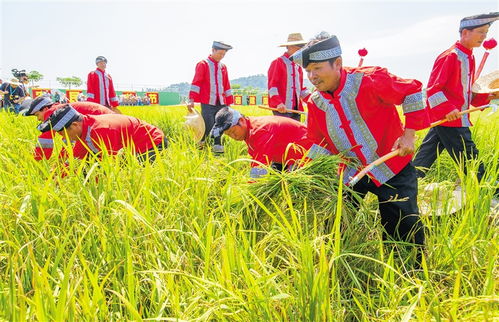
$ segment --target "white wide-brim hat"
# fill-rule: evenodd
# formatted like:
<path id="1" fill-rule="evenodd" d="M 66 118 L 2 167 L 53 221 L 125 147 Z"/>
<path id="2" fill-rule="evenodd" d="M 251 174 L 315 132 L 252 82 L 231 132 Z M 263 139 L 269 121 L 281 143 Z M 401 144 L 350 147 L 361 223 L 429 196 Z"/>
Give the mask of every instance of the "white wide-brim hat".
<path id="1" fill-rule="evenodd" d="M 194 109 L 192 113 L 191 111 L 188 115 L 185 116 L 185 123 L 184 121 L 185 126 L 189 128 L 192 132 L 196 140 L 197 141 L 201 140 L 204 134 L 205 130 L 205 124 L 204 120 L 200 114 Z"/>
<path id="2" fill-rule="evenodd" d="M 488 93 L 499 92 L 499 70 L 497 70 L 493 72 L 488 74 L 481 77 L 475 81 L 472 87 L 472 92 L 477 93 Z"/>

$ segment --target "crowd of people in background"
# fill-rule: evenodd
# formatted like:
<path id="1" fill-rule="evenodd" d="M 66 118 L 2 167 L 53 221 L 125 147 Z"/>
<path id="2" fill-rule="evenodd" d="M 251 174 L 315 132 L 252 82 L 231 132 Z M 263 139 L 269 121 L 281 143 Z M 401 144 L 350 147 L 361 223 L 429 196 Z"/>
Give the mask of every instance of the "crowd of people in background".
<path id="1" fill-rule="evenodd" d="M 119 95 L 118 97 L 119 105 L 122 106 L 142 106 L 149 105 L 151 104 L 150 99 L 147 95 L 142 96 L 142 97 L 138 95 Z"/>

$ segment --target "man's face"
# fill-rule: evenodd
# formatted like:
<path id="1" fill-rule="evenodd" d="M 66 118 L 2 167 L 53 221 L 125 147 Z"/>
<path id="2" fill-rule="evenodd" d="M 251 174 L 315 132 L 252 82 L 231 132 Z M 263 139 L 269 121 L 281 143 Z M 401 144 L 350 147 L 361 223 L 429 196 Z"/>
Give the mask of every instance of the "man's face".
<path id="1" fill-rule="evenodd" d="M 27 84 L 28 82 L 28 77 L 26 76 L 22 76 L 20 80 L 22 83 Z"/>
<path id="2" fill-rule="evenodd" d="M 32 114 L 40 121 L 43 122 L 44 120 L 44 115 L 45 111 L 37 111 Z"/>
<path id="3" fill-rule="evenodd" d="M 67 128 L 62 130 L 57 132 L 57 133 L 66 138 L 69 139 L 69 142 L 76 141 L 81 136 L 82 132 L 82 122 L 74 122 Z"/>
<path id="4" fill-rule="evenodd" d="M 237 141 L 242 141 L 246 139 L 247 133 L 247 128 L 246 123 L 245 123 L 243 118 L 241 118 L 238 123 L 238 124 L 231 127 L 223 133 L 226 135 Z"/>
<path id="5" fill-rule="evenodd" d="M 100 61 L 96 64 L 99 69 L 105 70 L 107 66 L 107 63 L 104 61 Z"/>
<path id="6" fill-rule="evenodd" d="M 304 46 L 299 46 L 293 45 L 295 46 L 287 46 L 286 49 L 287 47 L 287 52 L 290 56 L 292 55 L 303 47 Z"/>
<path id="7" fill-rule="evenodd" d="M 490 26 L 489 25 L 485 25 L 471 30 L 464 29 L 462 32 L 462 39 L 463 45 L 464 45 L 469 48 L 480 47 L 487 36 L 488 31 Z"/>
<path id="8" fill-rule="evenodd" d="M 224 57 L 227 51 L 228 50 L 217 49 L 213 48 L 212 51 L 212 57 L 215 61 L 220 62 Z"/>
<path id="9" fill-rule="evenodd" d="M 342 67 L 341 57 L 338 57 L 334 62 L 332 66 L 328 61 L 324 62 L 310 63 L 306 68 L 308 78 L 318 91 L 333 91 L 337 89 L 340 83 L 341 73 L 341 65 Z"/>

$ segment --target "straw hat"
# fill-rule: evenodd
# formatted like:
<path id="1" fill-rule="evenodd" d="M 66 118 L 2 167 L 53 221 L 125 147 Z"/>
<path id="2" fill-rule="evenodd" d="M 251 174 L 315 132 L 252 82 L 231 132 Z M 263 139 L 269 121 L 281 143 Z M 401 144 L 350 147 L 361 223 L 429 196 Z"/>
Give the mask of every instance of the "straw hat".
<path id="1" fill-rule="evenodd" d="M 302 33 L 292 33 L 288 35 L 288 38 L 286 43 L 279 45 L 279 47 L 283 47 L 297 45 L 303 45 L 307 44 L 307 41 L 304 40 L 301 34 Z"/>
<path id="2" fill-rule="evenodd" d="M 184 124 L 191 130 L 195 137 L 196 141 L 200 141 L 202 138 L 204 134 L 205 130 L 205 125 L 204 121 L 202 117 L 197 111 L 198 110 L 192 109 L 194 110 L 187 115 L 186 114 Z"/>
<path id="3" fill-rule="evenodd" d="M 472 92 L 477 93 L 489 93 L 498 92 L 499 90 L 499 70 L 497 70 L 493 72 L 483 76 L 476 80 L 472 87 Z"/>
<path id="4" fill-rule="evenodd" d="M 18 86 L 22 85 L 21 84 L 17 78 L 12 78 L 9 83 L 12 85 Z"/>

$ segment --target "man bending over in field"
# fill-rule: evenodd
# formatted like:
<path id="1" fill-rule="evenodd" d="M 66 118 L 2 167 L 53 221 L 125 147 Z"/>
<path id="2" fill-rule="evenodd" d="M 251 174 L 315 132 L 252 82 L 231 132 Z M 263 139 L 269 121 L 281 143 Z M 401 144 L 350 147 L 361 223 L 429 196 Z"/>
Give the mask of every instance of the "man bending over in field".
<path id="1" fill-rule="evenodd" d="M 73 152 L 74 158 L 83 159 L 90 155 L 101 155 L 104 149 L 111 155 L 117 154 L 119 150 L 127 147 L 132 148 L 137 157 L 141 161 L 148 160 L 152 162 L 156 157 L 156 153 L 166 148 L 168 144 L 168 142 L 162 131 L 158 128 L 133 117 L 120 114 L 83 115 L 69 105 L 57 110 L 44 122 L 39 125 L 38 129 L 42 132 L 46 132 L 52 130 L 67 138 L 72 142 L 74 141 Z"/>
<path id="2" fill-rule="evenodd" d="M 307 130 L 306 126 L 298 121 L 286 117 L 274 116 L 246 117 L 238 111 L 224 106 L 215 116 L 215 122 L 211 134 L 213 137 L 217 138 L 224 134 L 238 141 L 245 141 L 248 147 L 248 152 L 254 160 L 250 174 L 251 178 L 257 178 L 263 175 L 267 174 L 267 170 L 261 167 L 261 164 L 270 165 L 278 170 L 283 170 L 292 167 L 295 163 L 301 159 L 312 144 L 307 138 Z"/>
<path id="3" fill-rule="evenodd" d="M 91 115 L 114 114 L 114 112 L 105 106 L 91 102 L 75 102 L 70 104 L 56 104 L 48 97 L 44 96 L 40 96 L 31 101 L 31 102 L 25 116 L 35 116 L 38 120 L 42 122 L 46 120 L 57 110 L 67 106 L 70 106 L 82 115 Z M 54 143 L 55 132 L 51 130 L 46 132 L 41 133 L 34 151 L 34 156 L 35 160 L 49 159 L 51 157 Z"/>

